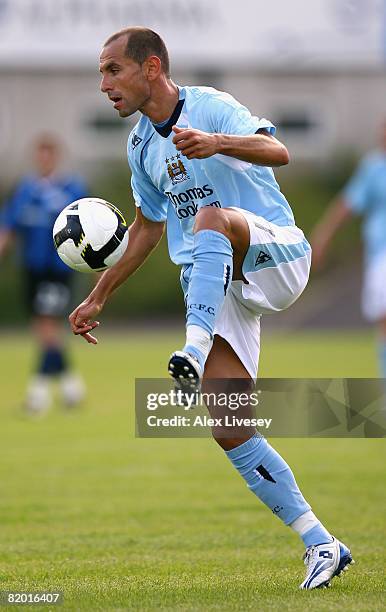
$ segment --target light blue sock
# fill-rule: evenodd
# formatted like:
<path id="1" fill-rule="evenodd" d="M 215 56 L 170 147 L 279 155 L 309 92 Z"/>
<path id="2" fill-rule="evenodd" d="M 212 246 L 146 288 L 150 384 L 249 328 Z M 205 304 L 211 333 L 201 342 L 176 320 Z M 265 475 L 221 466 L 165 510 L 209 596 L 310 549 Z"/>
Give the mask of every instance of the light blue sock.
<path id="1" fill-rule="evenodd" d="M 306 548 L 307 548 L 313 545 L 316 546 L 320 544 L 324 544 L 327 543 L 332 542 L 333 539 L 331 535 L 319 521 L 319 524 L 314 527 L 301 536 Z"/>
<path id="2" fill-rule="evenodd" d="M 386 341 L 381 341 L 379 347 L 379 360 L 380 374 L 382 378 L 386 379 Z"/>
<path id="3" fill-rule="evenodd" d="M 269 445 L 266 439 L 256 434 L 248 441 L 229 451 L 225 451 L 234 466 L 246 481 L 248 486 L 255 495 L 265 504 L 287 525 L 291 524 L 301 515 L 310 510 L 310 506 L 305 500 L 298 487 L 293 474 L 289 467 L 279 454 Z"/>
<path id="4" fill-rule="evenodd" d="M 193 261 L 193 266 L 190 278 L 187 299 L 187 326 L 197 326 L 204 330 L 212 337 L 216 318 L 221 308 L 232 279 L 233 269 L 233 249 L 230 241 L 225 235 L 213 230 L 201 230 L 194 235 L 194 241 L 192 253 Z M 197 346 L 186 344 L 183 350 L 191 353 L 197 357 L 203 367 L 207 356 L 202 353 Z"/>
<path id="5" fill-rule="evenodd" d="M 331 543 L 334 539 L 311 510 L 309 510 L 297 518 L 297 519 L 289 525 L 302 539 L 306 548 L 308 548 L 313 545 L 316 546 L 322 544 Z"/>

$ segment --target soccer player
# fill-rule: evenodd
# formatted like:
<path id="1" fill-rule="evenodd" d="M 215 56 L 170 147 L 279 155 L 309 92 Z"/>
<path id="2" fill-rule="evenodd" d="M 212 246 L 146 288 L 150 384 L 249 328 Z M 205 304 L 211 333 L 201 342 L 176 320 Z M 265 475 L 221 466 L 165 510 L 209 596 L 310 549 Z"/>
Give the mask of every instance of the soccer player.
<path id="1" fill-rule="evenodd" d="M 180 87 L 171 80 L 167 48 L 157 33 L 141 27 L 131 27 L 112 35 L 105 43 L 100 56 L 101 89 L 109 98 L 121 117 L 127 117 L 139 110 L 143 114 L 128 138 L 127 152 L 132 174 L 132 187 L 137 209 L 126 253 L 114 267 L 105 272 L 91 293 L 70 316 L 71 329 L 92 344 L 98 342 L 91 331 L 99 324 L 95 320 L 111 293 L 137 269 L 158 243 L 166 224 L 171 260 L 181 266 L 181 282 L 185 296 L 187 314 L 186 345 L 171 355 L 168 370 L 178 382 L 243 379 L 250 382 L 256 377 L 259 352 L 259 320 L 261 314 L 282 310 L 295 301 L 307 284 L 311 257 L 310 247 L 301 230 L 296 227 L 291 210 L 274 177 L 271 167 L 288 163 L 287 149 L 274 137 L 275 129 L 270 121 L 255 117 L 230 95 L 207 87 Z M 319 521 L 302 495 L 288 466 L 278 453 L 256 432 L 239 428 L 231 439 L 213 435 L 253 493 L 271 509 L 286 525 L 290 525 L 302 538 L 306 548 L 307 575 L 301 587 L 307 589 L 325 586 L 353 560 L 349 549 L 332 536 Z"/>
<path id="2" fill-rule="evenodd" d="M 313 263 L 315 267 L 321 267 L 325 259 L 328 249 L 333 238 L 340 228 L 355 215 L 363 215 L 363 235 L 365 251 L 364 274 L 364 281 L 362 295 L 362 308 L 365 318 L 377 325 L 379 342 L 379 360 L 381 377 L 386 379 L 386 219 L 386 120 L 380 128 L 379 141 L 379 148 L 367 154 L 361 161 L 356 171 L 344 189 L 332 203 L 313 231 L 312 239 L 313 249 Z"/>
<path id="3" fill-rule="evenodd" d="M 71 293 L 71 271 L 59 258 L 54 247 L 52 235 L 52 228 L 57 215 L 67 204 L 86 195 L 86 187 L 80 178 L 59 173 L 58 168 L 61 155 L 61 146 L 55 136 L 45 133 L 37 138 L 33 150 L 35 172 L 22 178 L 13 194 L 1 211 L 0 220 L 0 258 L 13 242 L 15 237 L 19 238 L 21 249 L 21 261 L 25 293 L 28 311 L 32 318 L 32 325 L 39 351 L 37 368 L 28 385 L 25 404 L 27 410 L 32 414 L 43 414 L 51 404 L 51 382 L 54 377 L 59 377 L 63 400 L 68 407 L 77 404 L 84 396 L 84 386 L 80 377 L 69 369 L 68 359 L 62 336 L 63 317 L 68 310 Z"/>

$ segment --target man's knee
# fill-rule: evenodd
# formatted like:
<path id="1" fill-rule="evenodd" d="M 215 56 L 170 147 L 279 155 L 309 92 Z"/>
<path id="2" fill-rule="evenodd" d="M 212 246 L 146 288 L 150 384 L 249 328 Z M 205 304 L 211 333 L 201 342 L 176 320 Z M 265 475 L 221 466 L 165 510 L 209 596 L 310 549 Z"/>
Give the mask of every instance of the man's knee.
<path id="1" fill-rule="evenodd" d="M 233 437 L 228 434 L 224 436 L 224 432 L 217 432 L 214 428 L 212 431 L 212 437 L 223 450 L 228 451 L 236 448 L 250 439 L 256 432 L 254 431 L 251 432 L 249 431 L 243 434 L 237 432 Z"/>
<path id="2" fill-rule="evenodd" d="M 206 206 L 200 209 L 197 214 L 193 230 L 196 233 L 201 230 L 208 229 L 216 231 L 228 236 L 230 235 L 231 229 L 231 223 L 225 211 L 219 208 Z"/>

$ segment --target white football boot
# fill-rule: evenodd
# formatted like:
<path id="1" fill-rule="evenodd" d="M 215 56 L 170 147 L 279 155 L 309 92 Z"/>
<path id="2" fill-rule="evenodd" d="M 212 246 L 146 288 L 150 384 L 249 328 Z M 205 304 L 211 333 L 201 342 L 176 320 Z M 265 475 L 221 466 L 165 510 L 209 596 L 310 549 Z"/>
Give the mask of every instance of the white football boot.
<path id="1" fill-rule="evenodd" d="M 62 375 L 60 382 L 61 393 L 65 406 L 69 408 L 74 407 L 79 404 L 84 400 L 86 394 L 86 390 L 85 385 L 82 379 L 78 374 L 72 373 L 67 373 Z"/>
<path id="2" fill-rule="evenodd" d="M 351 563 L 354 563 L 350 550 L 343 544 L 334 537 L 331 543 L 308 547 L 303 558 L 307 569 L 305 579 L 300 586 L 301 589 L 309 589 L 329 587 L 332 579 L 336 576 L 340 576 L 341 573 L 348 570 Z"/>
<path id="3" fill-rule="evenodd" d="M 192 396 L 191 395 L 200 391 L 203 372 L 201 365 L 195 357 L 184 351 L 176 351 L 171 355 L 168 366 L 168 371 L 175 381 L 175 391 L 182 391 L 183 397 L 186 395 Z M 187 403 L 184 399 L 182 403 Z"/>
<path id="4" fill-rule="evenodd" d="M 32 416 L 37 416 L 45 414 L 51 406 L 52 398 L 51 392 L 50 377 L 42 375 L 37 375 L 33 377 L 28 385 L 25 401 L 25 410 Z"/>

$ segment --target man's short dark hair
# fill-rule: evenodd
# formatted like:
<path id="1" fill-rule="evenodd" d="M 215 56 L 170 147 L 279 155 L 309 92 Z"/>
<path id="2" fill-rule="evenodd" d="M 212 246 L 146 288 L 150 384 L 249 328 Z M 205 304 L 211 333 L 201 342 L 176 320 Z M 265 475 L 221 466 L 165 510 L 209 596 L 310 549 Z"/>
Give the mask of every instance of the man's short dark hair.
<path id="1" fill-rule="evenodd" d="M 137 63 L 142 64 L 149 56 L 154 55 L 160 58 L 163 72 L 169 77 L 170 73 L 169 55 L 165 43 L 157 33 L 150 29 L 138 26 L 136 27 L 128 27 L 117 32 L 108 38 L 104 44 L 105 46 L 123 36 L 127 36 L 127 41 L 125 51 L 125 55 Z"/>

